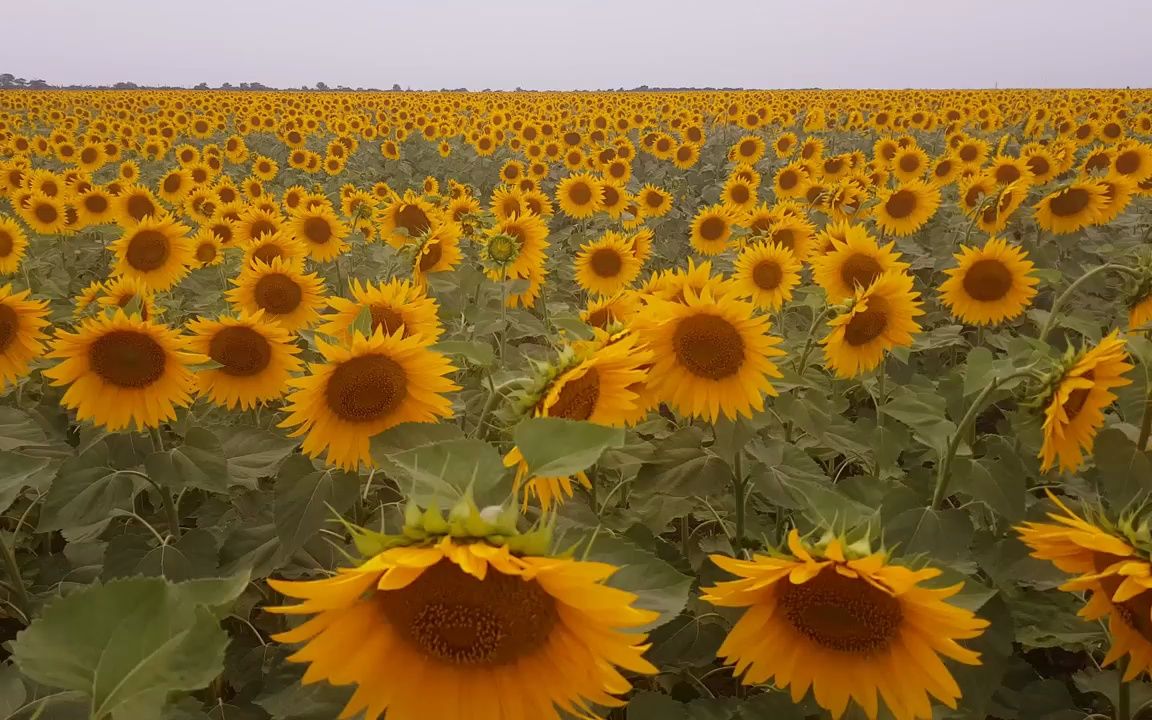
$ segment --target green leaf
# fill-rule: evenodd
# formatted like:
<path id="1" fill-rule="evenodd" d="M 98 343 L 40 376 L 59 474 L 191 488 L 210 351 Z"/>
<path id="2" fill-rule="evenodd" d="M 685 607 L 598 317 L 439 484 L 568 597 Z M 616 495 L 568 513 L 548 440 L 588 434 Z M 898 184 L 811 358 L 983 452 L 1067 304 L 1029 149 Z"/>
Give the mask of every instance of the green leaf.
<path id="1" fill-rule="evenodd" d="M 1152 463 L 1147 452 L 1137 450 L 1136 444 L 1117 428 L 1106 428 L 1097 435 L 1093 453 L 1100 492 L 1114 510 L 1121 510 L 1137 497 L 1152 492 Z"/>
<path id="2" fill-rule="evenodd" d="M 107 443 L 101 442 L 85 452 L 64 462 L 57 473 L 48 492 L 38 526 L 39 532 L 80 527 L 109 519 L 113 509 L 129 509 L 137 490 L 136 479 L 111 467 Z"/>
<path id="3" fill-rule="evenodd" d="M 371 441 L 371 454 L 376 461 L 386 460 L 395 455 L 418 447 L 448 440 L 462 438 L 463 434 L 459 426 L 453 423 L 403 423 L 373 437 Z"/>
<path id="4" fill-rule="evenodd" d="M 626 720 L 687 720 L 688 716 L 686 706 L 668 695 L 647 691 L 637 692 L 629 701 L 626 714 Z"/>
<path id="5" fill-rule="evenodd" d="M 0 718 L 9 718 L 21 708 L 23 707 L 28 695 L 26 688 L 18 670 L 12 665 L 4 665 L 0 670 Z"/>
<path id="6" fill-rule="evenodd" d="M 955 490 L 965 493 L 974 499 L 986 503 L 988 507 L 1010 521 L 1019 521 L 1024 517 L 1026 496 L 1026 477 L 1018 472 L 1005 472 L 1003 465 L 981 461 L 977 462 L 966 458 L 955 458 L 953 466 L 953 481 Z"/>
<path id="7" fill-rule="evenodd" d="M 47 440 L 44 431 L 30 414 L 16 408 L 8 406 L 0 406 L 0 450 L 6 451 L 21 447 L 41 445 L 45 444 Z"/>
<path id="8" fill-rule="evenodd" d="M 247 485 L 254 488 L 258 479 L 274 475 L 278 466 L 298 443 L 292 439 L 270 432 L 253 428 L 228 428 L 222 444 L 223 455 L 227 460 L 228 475 L 234 482 Z"/>
<path id="9" fill-rule="evenodd" d="M 24 488 L 30 484 L 30 480 L 49 465 L 49 459 L 32 457 L 17 452 L 5 451 L 0 451 L 0 512 L 7 509 Z"/>
<path id="10" fill-rule="evenodd" d="M 819 526 L 828 528 L 854 524 L 873 514 L 870 508 L 846 496 L 835 487 L 818 464 L 802 450 L 782 440 L 773 438 L 762 442 L 749 443 L 748 451 L 758 462 L 753 465 L 749 477 L 756 491 L 778 506 L 790 509 L 800 510 Z"/>
<path id="11" fill-rule="evenodd" d="M 408 478 L 408 499 L 425 508 L 434 503 L 442 507 L 450 507 L 470 490 L 477 503 L 481 505 L 498 503 L 506 498 L 507 490 L 500 485 L 507 471 L 498 452 L 490 444 L 477 439 L 459 438 L 425 445 L 389 456 Z"/>
<path id="12" fill-rule="evenodd" d="M 27 677 L 48 686 L 81 692 L 91 700 L 91 717 L 125 720 L 156 716 L 172 691 L 193 691 L 209 684 L 223 669 L 224 652 L 228 639 L 209 609 L 193 601 L 177 587 L 156 578 L 138 578 L 103 584 L 96 584 L 51 602 L 31 625 L 18 635 L 13 645 L 13 661 Z"/>
<path id="13" fill-rule="evenodd" d="M 931 508 L 913 508 L 897 515 L 885 524 L 885 544 L 896 545 L 902 555 L 926 555 L 941 563 L 949 563 L 964 558 L 966 562 L 971 562 L 968 551 L 973 532 L 969 515 L 964 510 L 935 510 Z"/>
<path id="14" fill-rule="evenodd" d="M 966 398 L 982 391 L 996 375 L 993 363 L 994 359 L 993 353 L 988 348 L 978 347 L 969 351 L 967 358 L 967 364 L 964 376 L 964 394 Z"/>
<path id="15" fill-rule="evenodd" d="M 908 426 L 916 438 L 933 449 L 941 456 L 945 454 L 950 439 L 957 429 L 955 424 L 946 417 L 944 399 L 939 395 L 926 392 L 919 392 L 903 387 L 897 387 L 888 402 L 882 406 L 883 413 Z"/>
<path id="16" fill-rule="evenodd" d="M 109 541 L 104 551 L 104 565 L 101 577 L 105 581 L 120 577 L 139 575 L 151 577 L 162 577 L 171 581 L 180 581 L 214 574 L 217 570 L 218 549 L 215 537 L 205 529 L 194 529 L 184 533 L 178 540 L 168 543 L 158 543 L 150 533 L 125 534 L 116 536 Z"/>
<path id="17" fill-rule="evenodd" d="M 430 349 L 452 356 L 461 357 L 473 364 L 482 367 L 488 367 L 492 365 L 495 359 L 495 353 L 491 343 L 484 341 L 443 341 L 433 345 Z"/>
<path id="18" fill-rule="evenodd" d="M 341 512 L 350 507 L 355 500 L 360 487 L 358 475 L 331 468 L 318 471 L 311 460 L 301 455 L 293 455 L 283 463 L 275 481 L 273 508 L 276 531 L 284 553 L 290 555 L 300 548 L 321 529 L 332 513 L 332 507 Z"/>
<path id="19" fill-rule="evenodd" d="M 686 606 L 693 579 L 677 570 L 650 552 L 626 539 L 601 534 L 594 538 L 586 559 L 612 564 L 620 568 L 606 584 L 637 594 L 638 598 L 634 605 L 640 608 L 659 612 L 659 618 L 637 630 L 647 631 L 660 626 L 676 617 Z"/>
<path id="20" fill-rule="evenodd" d="M 530 473 L 537 476 L 548 477 L 570 476 L 593 466 L 605 449 L 623 447 L 625 439 L 624 429 L 559 418 L 527 418 L 514 429 L 514 440 L 528 464 Z"/>
<path id="21" fill-rule="evenodd" d="M 204 428 L 194 427 L 189 430 L 180 446 L 166 451 L 153 453 L 145 459 L 145 467 L 149 476 L 160 485 L 174 489 L 195 488 L 225 494 L 228 490 L 228 464 L 221 444 L 214 434 Z"/>

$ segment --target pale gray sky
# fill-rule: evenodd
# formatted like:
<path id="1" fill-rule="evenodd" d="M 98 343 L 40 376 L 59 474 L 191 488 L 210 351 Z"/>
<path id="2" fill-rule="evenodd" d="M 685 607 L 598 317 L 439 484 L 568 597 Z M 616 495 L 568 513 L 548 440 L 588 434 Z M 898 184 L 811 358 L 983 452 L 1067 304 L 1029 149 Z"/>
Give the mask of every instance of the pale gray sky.
<path id="1" fill-rule="evenodd" d="M 420 90 L 445 87 L 553 89 L 590 89 L 640 86 L 845 87 L 1146 87 L 1152 85 L 1152 45 L 1145 36 L 1152 25 L 1151 0 L 660 0 L 276 0 L 0 0 L 5 37 L 0 42 L 0 71 L 56 83 L 222 84 L 256 81 L 275 86 L 338 85 L 390 88 L 394 82 Z"/>

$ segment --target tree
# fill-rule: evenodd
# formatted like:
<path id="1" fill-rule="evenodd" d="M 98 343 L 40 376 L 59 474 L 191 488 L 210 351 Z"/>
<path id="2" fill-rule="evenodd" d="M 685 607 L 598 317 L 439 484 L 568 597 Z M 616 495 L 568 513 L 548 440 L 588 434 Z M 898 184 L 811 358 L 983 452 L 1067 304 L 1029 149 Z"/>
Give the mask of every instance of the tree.
<path id="1" fill-rule="evenodd" d="M 329 90 L 329 86 L 323 82 L 316 82 L 316 89 L 322 91 Z"/>

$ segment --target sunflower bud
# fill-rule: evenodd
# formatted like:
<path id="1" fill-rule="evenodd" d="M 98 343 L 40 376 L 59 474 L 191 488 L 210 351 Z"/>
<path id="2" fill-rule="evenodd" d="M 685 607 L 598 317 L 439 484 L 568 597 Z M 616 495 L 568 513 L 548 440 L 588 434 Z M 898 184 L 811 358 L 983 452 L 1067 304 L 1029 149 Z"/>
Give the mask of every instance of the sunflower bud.
<path id="1" fill-rule="evenodd" d="M 508 263 L 516 257 L 519 251 L 519 244 L 516 239 L 508 235 L 501 234 L 490 237 L 487 243 L 487 254 L 489 259 L 494 262 L 502 265 Z"/>

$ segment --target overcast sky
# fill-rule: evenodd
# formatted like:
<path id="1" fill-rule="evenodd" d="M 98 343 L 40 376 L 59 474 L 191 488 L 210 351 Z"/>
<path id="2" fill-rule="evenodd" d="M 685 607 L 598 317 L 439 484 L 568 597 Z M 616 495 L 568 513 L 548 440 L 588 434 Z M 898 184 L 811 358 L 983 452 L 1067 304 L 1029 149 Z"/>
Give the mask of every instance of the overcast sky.
<path id="1" fill-rule="evenodd" d="M 117 81 L 182 85 L 257 82 L 280 87 L 325 84 L 388 88 L 394 83 L 415 89 L 457 88 L 594 89 L 638 86 L 843 87 L 1152 87 L 1152 0 L 718 0 L 564 0 L 195 0 L 180 2 L 169 0 L 0 0 L 4 36 L 0 43 L 0 71 L 57 84 L 109 84 Z"/>

